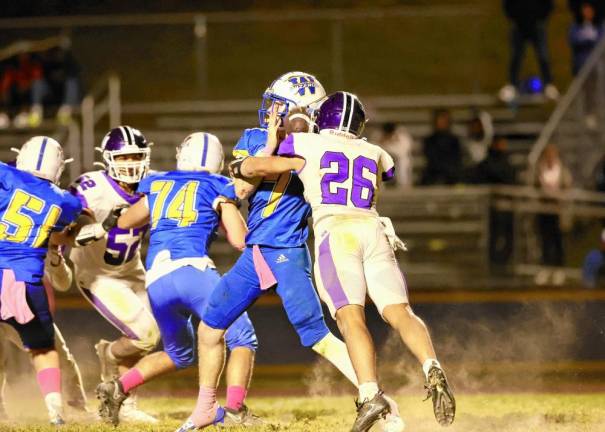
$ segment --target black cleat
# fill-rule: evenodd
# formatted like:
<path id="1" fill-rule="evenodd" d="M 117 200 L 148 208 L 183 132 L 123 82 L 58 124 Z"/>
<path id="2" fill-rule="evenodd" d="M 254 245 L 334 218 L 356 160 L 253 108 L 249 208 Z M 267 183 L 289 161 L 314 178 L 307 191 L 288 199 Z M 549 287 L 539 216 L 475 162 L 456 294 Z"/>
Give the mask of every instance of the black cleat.
<path id="1" fill-rule="evenodd" d="M 123 390 L 121 383 L 117 379 L 112 381 L 99 383 L 95 391 L 97 398 L 100 402 L 99 411 L 99 415 L 103 421 L 110 423 L 116 426 L 119 424 L 119 415 L 120 409 L 124 401 L 128 396 Z"/>
<path id="2" fill-rule="evenodd" d="M 387 400 L 383 396 L 383 392 L 379 391 L 371 400 L 365 400 L 362 402 L 356 401 L 357 417 L 350 432 L 367 432 L 376 422 L 382 418 L 384 419 L 390 412 L 390 406 Z"/>
<path id="3" fill-rule="evenodd" d="M 429 369 L 428 378 L 425 387 L 427 390 L 427 396 L 425 400 L 432 399 L 434 414 L 437 421 L 441 426 L 448 426 L 453 423 L 455 417 L 456 405 L 455 399 L 443 370 L 440 367 L 434 366 Z"/>

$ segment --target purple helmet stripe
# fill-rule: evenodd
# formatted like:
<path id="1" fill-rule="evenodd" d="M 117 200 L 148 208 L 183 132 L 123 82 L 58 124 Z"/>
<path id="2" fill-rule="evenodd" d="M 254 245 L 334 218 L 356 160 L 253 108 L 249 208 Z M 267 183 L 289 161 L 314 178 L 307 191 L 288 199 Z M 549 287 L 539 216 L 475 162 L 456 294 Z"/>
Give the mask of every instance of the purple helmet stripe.
<path id="1" fill-rule="evenodd" d="M 203 147 L 202 155 L 201 166 L 204 167 L 206 166 L 206 161 L 208 149 L 208 135 L 209 134 L 205 133 L 202 135 L 204 136 Z"/>
<path id="2" fill-rule="evenodd" d="M 44 138 L 41 145 L 37 162 L 36 169 L 38 172 L 41 168 L 42 164 L 46 147 L 47 145 L 48 137 L 44 137 Z"/>

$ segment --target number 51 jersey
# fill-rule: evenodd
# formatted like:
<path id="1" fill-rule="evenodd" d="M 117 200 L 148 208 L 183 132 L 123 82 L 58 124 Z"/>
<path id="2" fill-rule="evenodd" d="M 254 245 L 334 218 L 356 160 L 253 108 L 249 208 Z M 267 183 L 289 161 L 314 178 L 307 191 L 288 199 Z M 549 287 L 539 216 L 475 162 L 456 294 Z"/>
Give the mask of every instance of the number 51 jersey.
<path id="1" fill-rule="evenodd" d="M 376 194 L 382 182 L 394 177 L 394 163 L 389 154 L 378 146 L 372 144 L 363 139 L 349 138 L 324 131 L 319 134 L 303 133 L 292 133 L 279 145 L 278 156 L 300 157 L 305 159 L 305 166 L 297 173 L 303 183 L 305 197 L 312 207 L 314 225 L 326 217 L 337 214 L 367 215 L 377 217 L 376 204 Z"/>
<path id="2" fill-rule="evenodd" d="M 96 277 L 103 276 L 137 280 L 144 279 L 144 269 L 141 262 L 140 253 L 140 242 L 147 227 L 127 230 L 115 227 L 105 237 L 84 247 L 72 248 L 70 258 L 74 264 L 78 281 L 82 281 L 87 285 Z M 82 203 L 83 207 L 89 209 L 94 215 L 97 222 L 103 221 L 109 213 L 115 206 L 123 204 L 135 204 L 140 198 L 139 194 L 129 194 L 120 187 L 115 180 L 108 176 L 105 171 L 92 171 L 82 175 L 70 186 L 70 190 Z"/>

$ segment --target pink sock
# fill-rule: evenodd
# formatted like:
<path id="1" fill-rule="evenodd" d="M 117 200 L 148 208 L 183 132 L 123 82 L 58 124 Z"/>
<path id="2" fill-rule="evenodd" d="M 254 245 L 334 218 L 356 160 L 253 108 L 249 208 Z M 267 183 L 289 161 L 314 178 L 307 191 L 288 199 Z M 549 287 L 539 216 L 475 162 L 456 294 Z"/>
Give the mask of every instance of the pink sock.
<path id="1" fill-rule="evenodd" d="M 42 370 L 37 373 L 37 380 L 41 391 L 44 396 L 48 395 L 50 393 L 61 393 L 61 373 L 59 368 L 47 368 Z"/>
<path id="2" fill-rule="evenodd" d="M 134 388 L 139 386 L 144 383 L 144 379 L 140 371 L 136 368 L 132 368 L 120 377 L 119 380 L 122 385 L 124 393 L 127 393 Z"/>
<path id="3" fill-rule="evenodd" d="M 216 388 L 206 387 L 200 387 L 197 403 L 190 418 L 196 427 L 200 427 L 212 424 L 214 422 L 218 406 L 216 399 Z"/>
<path id="4" fill-rule="evenodd" d="M 226 403 L 225 407 L 234 410 L 239 410 L 242 406 L 247 393 L 246 389 L 240 386 L 228 386 L 227 390 Z"/>

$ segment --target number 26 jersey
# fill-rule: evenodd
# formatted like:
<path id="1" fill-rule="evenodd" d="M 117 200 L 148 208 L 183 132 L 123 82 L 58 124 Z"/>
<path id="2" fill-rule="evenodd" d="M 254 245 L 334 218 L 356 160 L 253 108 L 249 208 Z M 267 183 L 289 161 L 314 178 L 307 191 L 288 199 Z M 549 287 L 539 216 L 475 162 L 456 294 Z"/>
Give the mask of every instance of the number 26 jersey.
<path id="1" fill-rule="evenodd" d="M 340 214 L 379 216 L 376 210 L 376 195 L 382 181 L 389 180 L 394 177 L 394 161 L 383 149 L 364 140 L 336 135 L 326 131 L 319 134 L 303 133 L 291 133 L 279 146 L 278 155 L 288 157 L 302 157 L 305 161 L 305 166 L 297 173 L 304 186 L 304 194 L 312 209 L 314 224 L 328 216 Z"/>
<path id="2" fill-rule="evenodd" d="M 146 227 L 127 230 L 115 227 L 105 237 L 84 247 L 72 248 L 70 257 L 76 268 L 76 275 L 79 280 L 87 280 L 86 276 L 93 278 L 99 276 L 104 276 L 124 278 L 141 274 L 144 270 L 141 262 L 140 251 L 140 242 L 147 228 Z M 70 192 L 80 199 L 82 206 L 92 212 L 97 222 L 102 222 L 115 206 L 123 204 L 134 204 L 141 198 L 140 194 L 130 194 L 123 190 L 114 179 L 108 176 L 105 171 L 93 171 L 81 175 L 70 187 Z"/>

